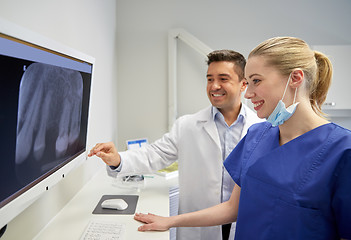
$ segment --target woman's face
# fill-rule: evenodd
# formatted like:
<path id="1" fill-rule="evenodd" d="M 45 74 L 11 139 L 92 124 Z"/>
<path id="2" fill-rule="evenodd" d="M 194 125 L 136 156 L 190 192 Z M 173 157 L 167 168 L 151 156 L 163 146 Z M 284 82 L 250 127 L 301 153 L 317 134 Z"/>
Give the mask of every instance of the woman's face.
<path id="1" fill-rule="evenodd" d="M 245 98 L 250 99 L 254 106 L 254 108 L 257 112 L 258 117 L 263 118 L 268 118 L 275 108 L 277 104 L 281 99 L 287 82 L 286 83 L 287 78 L 282 75 L 273 67 L 267 65 L 264 57 L 260 56 L 253 56 L 248 59 L 245 69 L 245 77 L 248 84 L 247 86 L 247 90 L 245 94 Z"/>

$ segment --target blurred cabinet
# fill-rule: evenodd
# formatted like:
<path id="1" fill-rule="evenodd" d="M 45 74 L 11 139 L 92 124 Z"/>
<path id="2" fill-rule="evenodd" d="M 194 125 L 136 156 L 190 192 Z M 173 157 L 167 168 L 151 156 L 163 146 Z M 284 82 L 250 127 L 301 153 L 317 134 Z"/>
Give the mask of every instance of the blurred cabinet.
<path id="1" fill-rule="evenodd" d="M 333 75 L 331 87 L 330 87 L 327 98 L 324 104 L 323 109 L 328 110 L 336 110 L 351 109 L 351 60 L 350 62 L 351 54 L 351 45 L 316 45 L 311 48 L 327 55 L 331 61 L 333 65 Z"/>

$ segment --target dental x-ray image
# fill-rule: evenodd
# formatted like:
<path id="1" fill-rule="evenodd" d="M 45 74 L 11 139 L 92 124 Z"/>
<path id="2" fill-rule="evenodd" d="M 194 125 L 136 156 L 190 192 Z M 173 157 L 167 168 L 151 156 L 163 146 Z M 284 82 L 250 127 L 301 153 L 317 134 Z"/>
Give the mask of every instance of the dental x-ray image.
<path id="1" fill-rule="evenodd" d="M 0 161 L 0 209 L 5 205 L 43 180 L 49 177 L 59 169 L 83 154 L 86 149 L 91 81 L 92 77 L 92 67 L 85 62 L 81 62 L 25 45 L 23 48 L 19 48 L 16 41 L 9 44 L 0 41 L 7 48 L 0 48 L 0 150 L 1 154 Z"/>
<path id="2" fill-rule="evenodd" d="M 19 94 L 16 148 L 16 159 L 15 157 L 17 177 L 20 182 L 26 182 L 56 166 L 65 159 L 76 153 L 79 142 L 79 138 L 81 123 L 81 113 L 83 93 L 83 80 L 81 75 L 78 71 L 41 63 L 33 63 L 26 68 L 21 80 Z"/>

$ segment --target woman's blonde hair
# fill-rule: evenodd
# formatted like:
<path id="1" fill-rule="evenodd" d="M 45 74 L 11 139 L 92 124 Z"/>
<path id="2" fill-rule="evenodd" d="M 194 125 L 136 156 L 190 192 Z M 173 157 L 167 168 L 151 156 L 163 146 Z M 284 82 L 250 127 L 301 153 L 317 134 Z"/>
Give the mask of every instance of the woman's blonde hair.
<path id="1" fill-rule="evenodd" d="M 323 117 L 325 115 L 321 109 L 322 105 L 326 99 L 327 93 L 331 83 L 332 73 L 332 65 L 329 59 L 323 53 L 311 50 L 307 43 L 300 39 L 292 37 L 276 37 L 267 40 L 258 45 L 256 48 L 251 51 L 248 58 L 255 56 L 263 56 L 267 60 L 267 64 L 276 68 L 285 76 L 288 76 L 295 69 L 299 68 L 303 70 L 306 82 L 306 87 L 309 92 L 310 103 L 314 111 L 319 115 Z"/>

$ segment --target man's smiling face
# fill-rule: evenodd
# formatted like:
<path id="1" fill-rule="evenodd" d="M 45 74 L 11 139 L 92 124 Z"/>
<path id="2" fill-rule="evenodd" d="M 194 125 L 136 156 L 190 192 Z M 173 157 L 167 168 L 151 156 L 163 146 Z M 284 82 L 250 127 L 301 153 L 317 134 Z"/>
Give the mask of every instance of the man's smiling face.
<path id="1" fill-rule="evenodd" d="M 245 80 L 239 81 L 239 77 L 235 70 L 234 63 L 225 61 L 221 61 L 219 62 L 213 62 L 208 66 L 207 77 L 207 94 L 210 101 L 213 106 L 218 108 L 222 113 L 228 111 L 232 111 L 235 107 L 240 106 L 241 100 L 241 93 L 246 89 Z"/>

